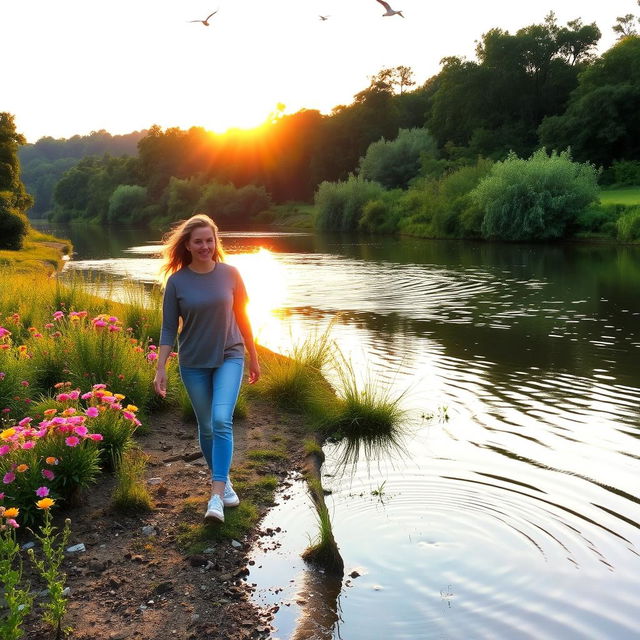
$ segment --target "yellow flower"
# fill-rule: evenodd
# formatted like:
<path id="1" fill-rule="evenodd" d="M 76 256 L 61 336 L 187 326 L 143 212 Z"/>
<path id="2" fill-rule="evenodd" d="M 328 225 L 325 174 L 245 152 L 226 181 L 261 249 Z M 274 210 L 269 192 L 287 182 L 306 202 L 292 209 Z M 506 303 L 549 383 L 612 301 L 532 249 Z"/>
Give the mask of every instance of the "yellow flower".
<path id="1" fill-rule="evenodd" d="M 55 504 L 55 500 L 50 498 L 42 498 L 42 499 L 36 502 L 36 506 L 40 509 L 47 510 L 52 506 Z"/>
<path id="2" fill-rule="evenodd" d="M 16 518 L 19 514 L 19 508 L 13 507 L 5 509 L 3 515 L 4 518 Z"/>
<path id="3" fill-rule="evenodd" d="M 114 394 L 114 396 L 116 399 L 121 400 L 125 398 L 125 395 L 123 394 L 118 393 Z"/>
<path id="4" fill-rule="evenodd" d="M 3 430 L 0 434 L 0 439 L 5 440 L 6 440 L 12 437 L 15 433 L 15 429 L 13 428 Z"/>
<path id="5" fill-rule="evenodd" d="M 29 468 L 30 467 L 26 464 L 21 464 L 17 466 L 16 471 L 20 473 L 26 472 Z"/>
<path id="6" fill-rule="evenodd" d="M 127 411 L 134 412 L 134 413 L 138 411 L 138 407 L 134 405 L 130 404 L 126 406 L 126 409 Z"/>

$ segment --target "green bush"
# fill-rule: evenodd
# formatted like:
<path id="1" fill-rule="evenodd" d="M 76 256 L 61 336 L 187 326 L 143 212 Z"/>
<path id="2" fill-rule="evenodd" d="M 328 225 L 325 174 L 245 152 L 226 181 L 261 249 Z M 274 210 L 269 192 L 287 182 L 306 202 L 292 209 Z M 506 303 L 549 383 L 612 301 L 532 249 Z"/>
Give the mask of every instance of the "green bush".
<path id="1" fill-rule="evenodd" d="M 147 193 L 145 188 L 137 185 L 119 185 L 113 192 L 109 199 L 107 218 L 108 222 L 132 223 L 140 219 L 147 197 Z"/>
<path id="2" fill-rule="evenodd" d="M 29 229 L 29 225 L 26 216 L 20 214 L 14 205 L 15 198 L 11 192 L 5 191 L 0 192 L 0 249 L 18 250 L 22 248 L 24 239 Z"/>
<path id="3" fill-rule="evenodd" d="M 640 205 L 632 208 L 618 219 L 617 223 L 618 239 L 623 242 L 636 242 L 640 241 Z"/>
<path id="4" fill-rule="evenodd" d="M 249 223 L 254 216 L 263 211 L 269 209 L 271 202 L 269 195 L 263 186 L 247 185 L 238 189 L 232 184 L 222 184 L 214 182 L 205 187 L 197 204 L 197 211 L 207 214 L 219 223 L 228 225 L 230 223 Z"/>
<path id="5" fill-rule="evenodd" d="M 437 152 L 437 146 L 436 142 L 427 129 L 416 129 L 400 129 L 396 139 L 389 141 L 382 139 L 371 144 L 368 148 L 364 157 L 360 158 L 359 169 L 359 175 L 364 179 L 378 182 L 388 189 L 401 188 L 406 188 L 410 181 L 420 172 L 422 156 L 435 159 Z"/>
<path id="6" fill-rule="evenodd" d="M 599 203 L 593 203 L 577 214 L 574 223 L 574 235 L 607 235 L 615 238 L 617 235 L 617 222 L 620 217 L 628 208 L 623 205 L 603 205 Z"/>
<path id="7" fill-rule="evenodd" d="M 515 241 L 554 239 L 563 237 L 580 212 L 597 198 L 598 192 L 596 169 L 592 165 L 573 162 L 568 152 L 547 154 L 545 148 L 537 151 L 528 159 L 522 159 L 511 153 L 504 161 L 495 164 L 490 174 L 481 181 L 472 193 L 473 201 L 484 211 L 482 234 L 485 238 Z"/>
<path id="8" fill-rule="evenodd" d="M 380 198 L 384 192 L 384 188 L 380 184 L 350 175 L 349 180 L 337 182 L 322 182 L 315 195 L 316 217 L 316 224 L 319 229 L 327 231 L 353 231 L 357 229 L 366 203 Z"/>

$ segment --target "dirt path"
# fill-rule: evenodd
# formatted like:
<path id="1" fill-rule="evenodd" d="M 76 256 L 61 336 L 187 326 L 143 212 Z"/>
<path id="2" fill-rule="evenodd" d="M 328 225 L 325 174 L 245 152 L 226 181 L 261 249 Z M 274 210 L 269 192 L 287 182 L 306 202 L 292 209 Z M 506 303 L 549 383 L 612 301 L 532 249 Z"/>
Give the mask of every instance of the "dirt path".
<path id="1" fill-rule="evenodd" d="M 200 553 L 188 555 L 179 543 L 180 533 L 186 526 L 201 523 L 209 494 L 206 466 L 197 446 L 195 425 L 184 422 L 174 411 L 151 417 L 149 434 L 138 438 L 140 445 L 150 456 L 146 479 L 160 478 L 162 483 L 149 485 L 156 504 L 154 510 L 136 517 L 127 517 L 113 511 L 110 504 L 114 478 L 107 474 L 100 477 L 97 485 L 84 496 L 82 504 L 64 513 L 73 521 L 70 545 L 84 543 L 86 552 L 66 555 L 65 564 L 70 590 L 69 613 L 65 622 L 74 629 L 70 637 L 79 640 L 217 640 L 235 640 L 269 637 L 271 612 L 258 610 L 249 600 L 252 587 L 247 582 L 247 553 L 254 540 L 269 534 L 256 527 L 244 540 L 210 542 Z M 252 481 L 268 474 L 283 479 L 288 471 L 302 468 L 304 436 L 300 417 L 283 415 L 259 400 L 252 400 L 248 417 L 235 422 L 235 453 L 232 475 L 240 473 L 245 481 Z M 55 635 L 41 625 L 33 613 L 29 619 L 26 637 L 30 640 L 45 640 Z M 284 457 L 258 460 L 247 452 L 274 449 L 284 453 Z M 268 507 L 267 501 L 258 507 L 263 516 Z"/>

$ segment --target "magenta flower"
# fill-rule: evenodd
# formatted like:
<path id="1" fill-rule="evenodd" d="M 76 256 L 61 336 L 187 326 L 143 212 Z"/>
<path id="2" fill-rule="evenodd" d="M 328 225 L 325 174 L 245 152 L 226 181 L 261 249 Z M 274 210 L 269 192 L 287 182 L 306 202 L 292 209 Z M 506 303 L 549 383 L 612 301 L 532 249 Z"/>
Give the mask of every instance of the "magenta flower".
<path id="1" fill-rule="evenodd" d="M 75 426 L 73 430 L 77 435 L 83 437 L 87 435 L 88 431 L 87 427 L 86 427 L 82 425 L 78 426 Z"/>
<path id="2" fill-rule="evenodd" d="M 18 425 L 22 427 L 25 427 L 29 425 L 29 423 L 34 419 L 30 417 L 26 417 L 19 421 Z"/>
<path id="3" fill-rule="evenodd" d="M 56 320 L 58 320 L 64 317 L 64 313 L 61 311 L 56 311 L 55 313 L 54 311 L 53 318 Z"/>
<path id="4" fill-rule="evenodd" d="M 0 500 L 4 500 L 5 497 L 5 493 L 4 492 L 0 492 Z"/>
<path id="5" fill-rule="evenodd" d="M 94 326 L 94 327 L 101 328 L 106 327 L 108 323 L 103 320 L 97 320 L 93 322 Z"/>
<path id="6" fill-rule="evenodd" d="M 72 400 L 76 400 L 79 398 L 80 394 L 78 390 L 72 390 L 74 391 L 70 391 L 68 395 Z"/>
<path id="7" fill-rule="evenodd" d="M 24 380 L 20 382 L 21 385 L 26 388 L 27 386 L 28 388 L 30 383 L 27 380 Z"/>
<path id="8" fill-rule="evenodd" d="M 133 421 L 135 418 L 135 414 L 126 410 L 122 412 L 123 417 L 131 421 Z"/>
<path id="9" fill-rule="evenodd" d="M 84 401 L 93 397 L 93 393 L 92 392 L 88 392 L 84 394 L 83 393 L 81 397 Z"/>
<path id="10" fill-rule="evenodd" d="M 153 361 L 157 359 L 158 358 L 158 354 L 154 352 L 150 352 L 152 353 L 147 354 L 147 358 L 149 361 Z"/>
<path id="11" fill-rule="evenodd" d="M 96 383 L 98 384 L 94 384 L 92 388 L 97 390 L 98 389 L 104 389 L 108 386 L 106 384 L 100 383 Z"/>
<path id="12" fill-rule="evenodd" d="M 25 450 L 29 450 L 34 448 L 36 443 L 33 441 L 25 441 L 22 445 L 22 449 Z"/>
<path id="13" fill-rule="evenodd" d="M 74 436 L 70 436 L 65 439 L 65 441 L 66 445 L 70 447 L 74 447 L 78 445 L 80 441 L 78 437 Z"/>
<path id="14" fill-rule="evenodd" d="M 71 398 L 69 394 L 67 393 L 61 393 L 56 396 L 56 400 L 60 402 L 62 402 L 69 401 Z"/>
<path id="15" fill-rule="evenodd" d="M 15 473 L 10 471 L 5 474 L 3 478 L 3 482 L 4 484 L 8 484 L 12 483 L 15 479 Z"/>
<path id="16" fill-rule="evenodd" d="M 36 495 L 41 498 L 47 497 L 49 494 L 49 488 L 45 486 L 41 486 L 35 490 Z"/>
<path id="17" fill-rule="evenodd" d="M 6 373 L 4 372 L 0 372 L 0 381 L 4 379 L 6 377 Z"/>
<path id="18" fill-rule="evenodd" d="M 99 414 L 99 410 L 95 407 L 89 407 L 85 412 L 88 417 L 93 418 L 98 416 Z"/>
<path id="19" fill-rule="evenodd" d="M 103 435 L 99 433 L 93 433 L 88 436 L 91 440 L 98 441 L 102 441 L 103 439 Z"/>
<path id="20" fill-rule="evenodd" d="M 11 518 L 10 518 L 6 520 L 6 524 L 14 528 L 15 529 L 19 528 L 19 525 L 15 519 Z"/>
<path id="21" fill-rule="evenodd" d="M 54 472 L 48 469 L 43 469 L 42 472 L 42 476 L 46 479 L 50 481 L 54 479 L 56 477 L 55 476 Z"/>
<path id="22" fill-rule="evenodd" d="M 0 456 L 6 455 L 10 450 L 10 447 L 7 445 L 2 445 L 4 446 L 0 446 Z"/>

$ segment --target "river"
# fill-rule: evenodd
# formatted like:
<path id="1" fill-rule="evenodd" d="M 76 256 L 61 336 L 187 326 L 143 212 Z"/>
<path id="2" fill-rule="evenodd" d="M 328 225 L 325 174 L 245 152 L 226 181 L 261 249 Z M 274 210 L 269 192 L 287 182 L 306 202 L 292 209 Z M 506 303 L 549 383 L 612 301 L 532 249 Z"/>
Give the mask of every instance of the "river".
<path id="1" fill-rule="evenodd" d="M 267 554 L 255 548 L 251 576 L 260 605 L 279 605 L 273 638 L 374 639 L 460 639 L 567 638 L 624 639 L 640 636 L 640 248 L 594 245 L 513 245 L 401 239 L 322 236 L 302 233 L 240 232 L 223 234 L 233 262 L 246 271 L 263 312 L 259 338 L 266 346 L 286 351 L 288 343 L 333 324 L 331 334 L 359 373 L 402 397 L 410 416 L 404 450 L 345 470 L 337 466 L 338 451 L 328 445 L 324 484 L 333 492 L 326 498 L 347 572 L 361 574 L 334 586 L 306 569 L 299 556 L 316 532 L 314 513 L 300 483 L 295 482 L 264 524 L 283 529 Z M 156 276 L 158 236 L 148 231 L 50 227 L 51 231 L 71 238 L 77 253 L 66 268 L 106 272 L 149 282 Z M 301 621 L 305 601 L 314 615 Z"/>

